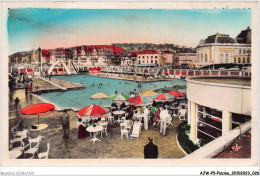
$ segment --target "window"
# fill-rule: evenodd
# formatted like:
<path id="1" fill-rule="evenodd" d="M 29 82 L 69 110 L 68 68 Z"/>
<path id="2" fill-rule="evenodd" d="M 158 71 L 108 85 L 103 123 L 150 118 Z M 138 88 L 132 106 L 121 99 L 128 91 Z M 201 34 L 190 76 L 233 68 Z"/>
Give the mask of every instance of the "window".
<path id="1" fill-rule="evenodd" d="M 157 60 L 155 60 L 155 64 L 157 64 Z"/>
<path id="2" fill-rule="evenodd" d="M 142 62 L 143 63 L 145 63 L 144 59 Z"/>
<path id="3" fill-rule="evenodd" d="M 234 63 L 236 63 L 236 58 L 234 58 Z"/>
<path id="4" fill-rule="evenodd" d="M 139 56 L 139 60 L 141 57 L 142 56 Z"/>
<path id="5" fill-rule="evenodd" d="M 203 55 L 201 53 L 201 62 L 203 62 Z"/>
<path id="6" fill-rule="evenodd" d="M 225 63 L 228 63 L 229 61 L 229 57 L 227 53 L 225 56 Z"/>
<path id="7" fill-rule="evenodd" d="M 241 54 L 241 48 L 239 51 L 239 54 Z"/>
<path id="8" fill-rule="evenodd" d="M 148 59 L 147 62 L 148 64 Z"/>
<path id="9" fill-rule="evenodd" d="M 147 58 L 148 60 L 148 55 Z"/>
<path id="10" fill-rule="evenodd" d="M 244 55 L 245 54 L 245 50 L 243 50 Z"/>
<path id="11" fill-rule="evenodd" d="M 207 54 L 205 54 L 205 62 L 208 62 Z"/>
<path id="12" fill-rule="evenodd" d="M 142 58 L 144 59 L 146 57 L 143 56 Z"/>
<path id="13" fill-rule="evenodd" d="M 151 59 L 153 59 L 153 56 L 151 56 Z"/>
<path id="14" fill-rule="evenodd" d="M 157 56 L 155 56 L 155 59 L 157 59 Z"/>
<path id="15" fill-rule="evenodd" d="M 151 60 L 151 63 L 153 63 L 153 60 Z"/>
<path id="16" fill-rule="evenodd" d="M 220 56 L 220 63 L 223 63 L 224 61 L 224 57 L 223 52 Z"/>
<path id="17" fill-rule="evenodd" d="M 250 63 L 250 59 L 251 58 L 247 57 L 247 63 Z"/>
<path id="18" fill-rule="evenodd" d="M 139 59 L 138 64 L 140 64 L 140 60 Z"/>
<path id="19" fill-rule="evenodd" d="M 241 63 L 241 60 L 239 56 L 238 61 L 238 63 Z"/>
<path id="20" fill-rule="evenodd" d="M 243 63 L 245 63 L 245 58 L 243 56 Z"/>

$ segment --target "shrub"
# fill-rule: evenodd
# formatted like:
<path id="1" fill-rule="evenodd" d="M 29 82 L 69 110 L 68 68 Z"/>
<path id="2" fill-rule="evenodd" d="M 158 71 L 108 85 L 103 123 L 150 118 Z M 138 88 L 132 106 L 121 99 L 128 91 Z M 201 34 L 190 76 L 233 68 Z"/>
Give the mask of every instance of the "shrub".
<path id="1" fill-rule="evenodd" d="M 180 89 L 186 89 L 188 87 L 185 85 L 176 85 L 172 87 L 175 87 L 173 88 Z"/>
<path id="2" fill-rule="evenodd" d="M 187 130 L 190 130 L 190 126 L 188 125 L 186 121 L 184 122 L 183 122 L 179 125 L 177 129 L 178 133 L 178 139 L 179 143 L 183 149 L 184 149 L 186 153 L 190 154 L 191 153 L 199 148 L 199 146 L 195 144 L 190 140 L 188 135 L 186 133 Z"/>

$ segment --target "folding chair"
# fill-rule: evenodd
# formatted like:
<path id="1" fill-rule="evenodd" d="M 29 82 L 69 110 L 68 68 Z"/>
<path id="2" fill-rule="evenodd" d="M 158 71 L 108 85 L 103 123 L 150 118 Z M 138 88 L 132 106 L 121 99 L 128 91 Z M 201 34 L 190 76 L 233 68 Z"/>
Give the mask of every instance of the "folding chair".
<path id="1" fill-rule="evenodd" d="M 50 144 L 48 142 L 47 147 L 47 151 L 42 153 L 39 153 L 38 156 L 39 159 L 48 159 L 49 152 L 50 148 Z"/>

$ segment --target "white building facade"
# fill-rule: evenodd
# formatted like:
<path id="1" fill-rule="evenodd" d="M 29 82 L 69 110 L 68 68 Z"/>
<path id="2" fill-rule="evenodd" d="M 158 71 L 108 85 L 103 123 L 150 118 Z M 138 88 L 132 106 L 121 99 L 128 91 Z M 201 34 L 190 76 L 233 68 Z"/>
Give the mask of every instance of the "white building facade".
<path id="1" fill-rule="evenodd" d="M 211 141 L 219 137 L 228 133 L 233 129 L 238 127 L 241 124 L 247 122 L 251 120 L 251 78 L 242 77 L 238 78 L 234 78 L 222 77 L 218 78 L 210 77 L 190 77 L 186 79 L 187 81 L 187 88 L 188 110 L 188 123 L 190 126 L 190 139 L 196 143 L 200 140 L 204 140 Z"/>
<path id="2" fill-rule="evenodd" d="M 201 67 L 212 64 L 234 63 L 246 63 L 250 64 L 251 62 L 251 43 L 247 42 L 237 42 L 237 40 L 231 37 L 227 34 L 221 34 L 217 33 L 217 34 L 210 36 L 208 36 L 205 40 L 201 40 L 199 45 L 197 47 L 197 64 L 196 62 L 197 67 Z M 239 55 L 244 55 L 240 57 L 240 62 L 238 61 Z M 249 28 L 248 31 L 252 31 Z"/>
<path id="3" fill-rule="evenodd" d="M 196 64 L 198 59 L 197 57 L 197 53 L 179 53 L 178 56 L 179 61 L 179 65 L 186 64 L 187 64 L 193 67 L 193 65 L 194 65 Z"/>

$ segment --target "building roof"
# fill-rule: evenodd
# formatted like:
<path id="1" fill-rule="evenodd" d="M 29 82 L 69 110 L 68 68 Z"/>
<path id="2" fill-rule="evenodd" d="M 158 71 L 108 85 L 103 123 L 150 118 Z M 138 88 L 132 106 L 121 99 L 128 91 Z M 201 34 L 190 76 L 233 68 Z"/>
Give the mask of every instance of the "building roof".
<path id="1" fill-rule="evenodd" d="M 111 52 L 114 54 L 123 54 L 123 52 L 122 47 L 115 46 L 111 45 L 93 45 L 89 46 L 84 46 L 86 53 L 91 54 L 92 54 L 92 53 L 94 50 L 98 52 L 106 51 Z"/>
<path id="2" fill-rule="evenodd" d="M 159 54 L 156 50 L 152 49 L 145 49 L 147 50 L 140 51 L 135 54 L 139 55 L 152 54 Z"/>
<path id="3" fill-rule="evenodd" d="M 42 57 L 48 57 L 49 58 L 53 53 L 53 51 L 44 49 L 42 49 Z"/>
<path id="4" fill-rule="evenodd" d="M 71 50 L 69 49 L 59 48 L 55 50 L 57 54 L 72 54 Z"/>
<path id="5" fill-rule="evenodd" d="M 217 34 L 209 36 L 204 40 L 201 41 L 201 44 L 216 43 L 237 43 L 236 39 L 235 39 L 231 37 L 227 34 L 221 34 L 217 33 Z"/>
<path id="6" fill-rule="evenodd" d="M 251 44 L 251 30 L 249 26 L 246 30 L 242 30 L 238 36 L 237 35 L 236 39 L 238 43 Z"/>

